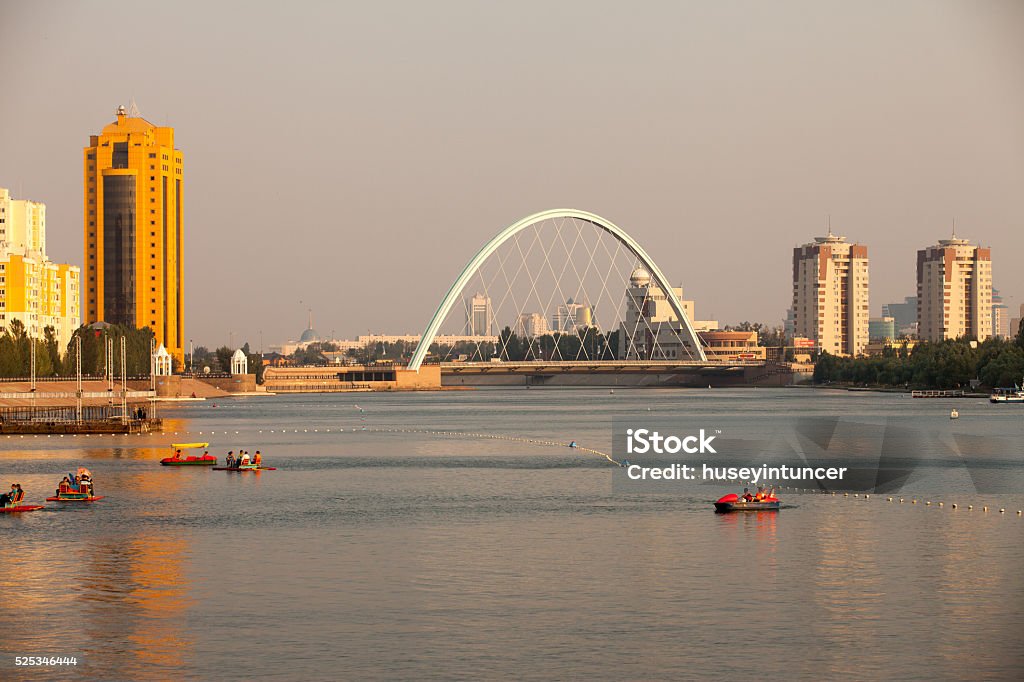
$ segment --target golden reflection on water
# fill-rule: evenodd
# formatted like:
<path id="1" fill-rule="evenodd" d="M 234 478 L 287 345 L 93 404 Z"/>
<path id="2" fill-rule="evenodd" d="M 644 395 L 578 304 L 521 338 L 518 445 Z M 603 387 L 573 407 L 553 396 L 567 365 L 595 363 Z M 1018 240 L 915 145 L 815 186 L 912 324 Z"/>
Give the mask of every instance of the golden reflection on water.
<path id="1" fill-rule="evenodd" d="M 83 655 L 86 665 L 102 663 L 107 670 L 133 671 L 133 679 L 139 679 L 156 666 L 182 666 L 194 641 L 189 635 L 185 615 L 190 605 L 187 566 L 189 562 L 188 540 L 180 534 L 139 534 L 95 540 L 88 537 L 70 538 L 50 543 L 19 545 L 17 552 L 5 552 L 0 573 L 0 591 L 6 604 L 0 610 L 5 622 L 3 648 L 14 655 Z"/>
<path id="2" fill-rule="evenodd" d="M 183 615 L 189 606 L 187 564 L 188 549 L 186 541 L 180 537 L 169 539 L 161 533 L 160 537 L 138 536 L 130 543 L 137 559 L 131 565 L 134 588 L 131 592 L 131 599 L 139 606 L 138 625 L 129 637 L 137 646 L 136 653 L 140 662 L 148 666 L 158 664 L 180 667 L 185 661 L 185 653 L 189 651 L 194 641 L 188 633 Z"/>
<path id="3" fill-rule="evenodd" d="M 884 610 L 884 598 L 876 557 L 879 550 L 875 528 L 860 518 L 830 514 L 821 517 L 821 523 L 813 525 L 812 551 L 817 553 L 813 577 L 809 586 L 813 593 L 813 602 L 823 615 L 816 619 L 815 629 L 830 645 L 823 649 L 822 673 L 828 671 L 835 675 L 847 673 L 856 667 L 851 665 L 851 648 L 870 650 L 876 645 L 879 633 L 873 624 Z"/>
<path id="4" fill-rule="evenodd" d="M 91 642 L 104 643 L 104 649 L 87 652 L 87 660 L 101 660 L 112 669 L 139 671 L 152 670 L 154 665 L 179 666 L 185 662 L 187 652 L 193 641 L 186 633 L 185 615 L 190 603 L 188 598 L 189 582 L 185 568 L 189 555 L 187 539 L 162 533 L 156 537 L 144 534 L 109 539 L 81 547 L 76 555 L 78 570 L 72 573 L 82 606 L 80 610 L 85 633 Z"/>

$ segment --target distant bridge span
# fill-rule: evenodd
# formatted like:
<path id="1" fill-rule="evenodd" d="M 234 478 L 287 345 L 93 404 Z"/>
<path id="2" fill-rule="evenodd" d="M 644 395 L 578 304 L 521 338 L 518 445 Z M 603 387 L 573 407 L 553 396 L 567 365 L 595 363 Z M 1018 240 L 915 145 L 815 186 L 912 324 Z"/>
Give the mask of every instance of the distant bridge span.
<path id="1" fill-rule="evenodd" d="M 473 375 L 530 374 L 554 374 L 577 373 L 599 374 L 620 373 L 667 373 L 683 371 L 696 371 L 710 373 L 724 373 L 741 371 L 747 368 L 764 367 L 768 364 L 764 361 L 664 361 L 660 360 L 562 361 L 549 361 L 456 362 L 442 362 L 441 366 L 443 374 Z"/>
<path id="2" fill-rule="evenodd" d="M 536 224 L 547 220 L 569 218 L 587 222 L 610 234 L 631 252 L 649 272 L 654 281 L 664 294 L 676 317 L 683 325 L 682 335 L 689 341 L 697 356 L 695 360 L 706 363 L 707 359 L 696 333 L 669 281 L 653 260 L 635 239 L 613 223 L 595 214 L 575 209 L 552 209 L 528 216 L 507 227 L 486 243 L 464 268 L 451 287 L 428 324 L 410 361 L 407 369 L 418 371 L 443 322 L 457 301 L 464 288 L 481 266 L 499 247 L 519 233 Z"/>
<path id="3" fill-rule="evenodd" d="M 440 363 L 442 386 L 505 386 L 528 385 L 579 386 L 701 386 L 786 385 L 793 381 L 794 371 L 790 363 L 758 361 L 672 361 L 650 360 L 578 361 L 537 361 L 445 362 Z"/>

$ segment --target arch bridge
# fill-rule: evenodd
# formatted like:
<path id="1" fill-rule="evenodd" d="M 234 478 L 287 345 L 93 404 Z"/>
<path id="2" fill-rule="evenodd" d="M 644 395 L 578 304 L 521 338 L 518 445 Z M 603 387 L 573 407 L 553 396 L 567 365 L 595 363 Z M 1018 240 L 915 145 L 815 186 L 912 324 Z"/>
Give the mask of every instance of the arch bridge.
<path id="1" fill-rule="evenodd" d="M 633 237 L 609 220 L 590 212 L 574 209 L 554 209 L 533 214 L 522 219 L 505 228 L 483 246 L 464 267 L 440 303 L 422 335 L 407 369 L 418 371 L 444 322 L 461 298 L 466 287 L 480 271 L 484 264 L 505 245 L 518 239 L 519 235 L 542 223 L 567 219 L 590 225 L 611 237 L 633 257 L 635 261 L 649 272 L 651 281 L 659 288 L 677 323 L 672 330 L 687 348 L 687 360 L 696 363 L 707 363 L 707 358 L 691 321 L 669 281 L 655 261 Z"/>

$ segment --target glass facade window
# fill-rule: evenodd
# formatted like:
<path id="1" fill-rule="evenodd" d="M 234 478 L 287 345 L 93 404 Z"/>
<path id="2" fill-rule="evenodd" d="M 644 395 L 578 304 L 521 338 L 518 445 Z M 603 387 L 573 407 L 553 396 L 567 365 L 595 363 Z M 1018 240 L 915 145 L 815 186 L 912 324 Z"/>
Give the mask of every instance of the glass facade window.
<path id="1" fill-rule="evenodd" d="M 135 314 L 134 310 L 135 290 L 135 177 L 130 175 L 110 175 L 103 178 L 104 187 L 103 274 L 104 288 L 103 292 L 104 322 L 135 326 Z"/>

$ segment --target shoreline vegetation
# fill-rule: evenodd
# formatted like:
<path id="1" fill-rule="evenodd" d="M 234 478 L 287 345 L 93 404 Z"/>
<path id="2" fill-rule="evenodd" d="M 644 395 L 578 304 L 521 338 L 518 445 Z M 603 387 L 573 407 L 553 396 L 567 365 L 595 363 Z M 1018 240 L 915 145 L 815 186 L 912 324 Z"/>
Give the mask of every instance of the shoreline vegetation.
<path id="1" fill-rule="evenodd" d="M 824 352 L 816 359 L 813 380 L 815 387 L 912 390 L 952 390 L 975 391 L 980 388 L 991 389 L 1018 385 L 1024 380 L 1024 333 L 1018 332 L 1015 339 L 990 338 L 979 343 L 965 338 L 935 342 L 919 342 L 911 351 L 904 348 L 887 350 L 880 355 L 853 358 L 834 356 Z"/>

